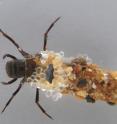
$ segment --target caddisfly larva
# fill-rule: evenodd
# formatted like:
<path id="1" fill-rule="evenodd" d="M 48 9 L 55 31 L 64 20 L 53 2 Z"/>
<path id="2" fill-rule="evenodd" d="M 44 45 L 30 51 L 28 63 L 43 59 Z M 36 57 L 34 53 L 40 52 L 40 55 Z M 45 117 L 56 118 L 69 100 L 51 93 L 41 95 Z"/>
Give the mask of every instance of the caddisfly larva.
<path id="1" fill-rule="evenodd" d="M 60 17 L 53 22 L 47 30 L 44 36 L 44 43 L 43 50 L 38 54 L 32 55 L 26 52 L 21 48 L 19 46 L 12 38 L 0 29 L 0 33 L 15 45 L 19 52 L 23 55 L 24 59 L 18 59 L 14 56 L 9 54 L 4 54 L 3 59 L 9 56 L 12 60 L 8 61 L 6 64 L 6 71 L 9 77 L 13 79 L 8 82 L 2 82 L 2 84 L 9 85 L 16 81 L 18 78 L 22 78 L 22 79 L 18 87 L 6 104 L 3 110 L 2 109 L 2 113 L 10 103 L 14 97 L 20 90 L 24 84 L 25 82 L 31 85 L 35 85 L 36 87 L 36 93 L 35 102 L 42 112 L 50 118 L 53 119 L 44 109 L 40 104 L 39 101 L 39 90 L 43 91 L 47 97 L 50 97 L 55 101 L 59 100 L 63 95 L 70 94 L 76 97 L 81 99 L 85 99 L 88 102 L 94 103 L 97 100 L 101 100 L 106 102 L 110 104 L 110 105 L 117 104 L 117 71 L 106 71 L 98 66 L 98 65 L 92 63 L 91 59 L 87 56 L 85 55 L 81 55 L 77 57 L 74 57 L 70 58 L 64 57 L 64 52 L 59 52 L 49 51 L 46 49 L 47 43 L 47 39 L 48 33 L 54 25 L 60 18 Z"/>

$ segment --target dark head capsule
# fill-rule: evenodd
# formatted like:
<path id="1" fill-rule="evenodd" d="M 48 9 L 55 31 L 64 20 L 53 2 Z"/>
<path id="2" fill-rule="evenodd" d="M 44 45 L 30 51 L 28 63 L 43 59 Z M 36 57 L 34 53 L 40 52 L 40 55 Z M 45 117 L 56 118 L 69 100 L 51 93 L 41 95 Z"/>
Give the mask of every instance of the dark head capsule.
<path id="1" fill-rule="evenodd" d="M 26 76 L 28 77 L 29 76 L 33 73 L 34 70 L 36 65 L 34 61 L 31 59 L 25 59 L 27 60 L 23 59 L 21 60 L 19 59 L 15 60 L 12 60 L 7 62 L 6 65 L 6 71 L 9 77 L 12 78 L 20 78 Z"/>

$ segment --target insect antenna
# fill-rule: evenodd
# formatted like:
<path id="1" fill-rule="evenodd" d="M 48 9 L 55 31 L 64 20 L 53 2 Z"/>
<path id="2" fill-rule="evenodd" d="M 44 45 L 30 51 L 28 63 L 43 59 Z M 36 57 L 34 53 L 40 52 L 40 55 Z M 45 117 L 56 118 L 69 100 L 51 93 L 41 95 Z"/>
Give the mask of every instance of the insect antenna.
<path id="1" fill-rule="evenodd" d="M 51 24 L 44 34 L 44 41 L 43 50 L 45 51 L 46 50 L 47 42 L 48 34 L 49 32 L 57 21 L 61 18 L 59 16 L 55 21 L 51 23 Z"/>

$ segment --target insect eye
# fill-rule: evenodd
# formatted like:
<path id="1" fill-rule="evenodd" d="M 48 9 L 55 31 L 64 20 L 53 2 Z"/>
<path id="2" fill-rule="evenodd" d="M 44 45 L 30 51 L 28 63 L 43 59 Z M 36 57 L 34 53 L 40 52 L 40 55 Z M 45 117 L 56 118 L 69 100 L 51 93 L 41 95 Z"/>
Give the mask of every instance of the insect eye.
<path id="1" fill-rule="evenodd" d="M 49 64 L 47 69 L 45 73 L 46 75 L 46 80 L 50 83 L 52 83 L 52 81 L 54 77 L 53 72 L 54 74 L 54 69 L 53 64 Z"/>

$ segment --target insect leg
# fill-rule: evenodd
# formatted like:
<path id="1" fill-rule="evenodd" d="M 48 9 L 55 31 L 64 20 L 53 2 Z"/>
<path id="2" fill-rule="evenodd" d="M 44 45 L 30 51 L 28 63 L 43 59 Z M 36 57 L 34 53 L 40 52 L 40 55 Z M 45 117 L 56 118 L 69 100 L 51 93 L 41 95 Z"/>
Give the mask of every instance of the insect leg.
<path id="1" fill-rule="evenodd" d="M 8 106 L 11 102 L 14 97 L 15 97 L 22 87 L 24 83 L 24 79 L 22 79 L 18 87 L 12 95 L 11 97 L 6 104 L 1 113 L 3 113 Z"/>
<path id="2" fill-rule="evenodd" d="M 39 108 L 40 108 L 43 113 L 51 119 L 53 120 L 53 119 L 44 109 L 40 104 L 39 101 L 39 90 L 40 89 L 36 88 L 36 93 L 35 102 Z"/>
<path id="3" fill-rule="evenodd" d="M 11 58 L 15 60 L 16 60 L 18 59 L 14 56 L 9 54 L 5 54 L 3 57 L 4 60 L 7 56 L 8 57 Z"/>
<path id="4" fill-rule="evenodd" d="M 47 42 L 48 34 L 49 32 L 57 21 L 61 18 L 59 16 L 55 21 L 51 23 L 51 24 L 44 34 L 44 41 L 43 50 L 45 51 L 46 50 Z"/>
<path id="5" fill-rule="evenodd" d="M 9 85 L 13 83 L 18 79 L 16 78 L 13 79 L 7 82 L 0 82 L 4 85 Z"/>
<path id="6" fill-rule="evenodd" d="M 14 39 L 12 38 L 4 32 L 3 33 L 2 29 L 0 29 L 0 33 L 6 38 L 12 42 L 16 47 L 21 54 L 25 57 L 29 56 L 30 55 L 21 48 L 20 47 L 15 41 L 16 40 L 12 40 Z"/>

